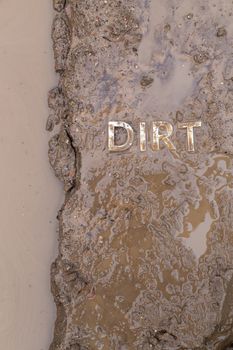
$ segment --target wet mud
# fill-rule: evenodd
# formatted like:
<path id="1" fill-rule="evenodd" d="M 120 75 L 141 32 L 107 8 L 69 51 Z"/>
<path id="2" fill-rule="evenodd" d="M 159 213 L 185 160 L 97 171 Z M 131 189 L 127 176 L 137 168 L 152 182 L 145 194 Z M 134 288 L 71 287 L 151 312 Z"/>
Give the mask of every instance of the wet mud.
<path id="1" fill-rule="evenodd" d="M 59 74 L 59 85 L 49 93 L 50 114 L 46 128 L 53 132 L 49 147 L 49 159 L 57 177 L 64 183 L 65 201 L 58 215 L 59 225 L 59 254 L 51 269 L 52 289 L 57 307 L 57 318 L 54 337 L 50 350 L 153 350 L 212 350 L 233 349 L 233 270 L 232 266 L 233 254 L 233 113 L 233 2 L 205 0 L 150 1 L 74 0 L 64 1 L 54 0 L 55 17 L 52 31 L 55 59 L 55 69 Z M 149 124 L 158 119 L 174 124 L 172 140 L 177 148 L 170 151 L 164 144 L 159 152 L 151 149 L 151 133 L 148 129 L 148 148 L 145 153 L 139 150 L 139 123 L 145 121 Z M 108 150 L 108 121 L 124 121 L 130 124 L 135 132 L 135 142 L 130 149 L 120 153 L 113 153 Z M 195 152 L 188 152 L 185 146 L 187 141 L 186 132 L 177 127 L 178 122 L 201 121 L 203 126 L 195 130 Z M 119 139 L 124 136 L 119 130 Z"/>

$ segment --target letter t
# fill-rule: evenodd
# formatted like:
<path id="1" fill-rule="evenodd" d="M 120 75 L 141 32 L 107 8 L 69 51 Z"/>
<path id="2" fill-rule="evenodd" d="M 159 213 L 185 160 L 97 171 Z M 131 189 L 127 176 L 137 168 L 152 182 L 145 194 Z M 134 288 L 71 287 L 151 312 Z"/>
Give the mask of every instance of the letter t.
<path id="1" fill-rule="evenodd" d="M 198 121 L 196 122 L 178 123 L 178 128 L 182 128 L 187 129 L 187 140 L 188 150 L 189 152 L 193 152 L 195 151 L 194 138 L 194 128 L 196 127 L 200 127 L 202 126 L 202 122 L 200 121 Z"/>

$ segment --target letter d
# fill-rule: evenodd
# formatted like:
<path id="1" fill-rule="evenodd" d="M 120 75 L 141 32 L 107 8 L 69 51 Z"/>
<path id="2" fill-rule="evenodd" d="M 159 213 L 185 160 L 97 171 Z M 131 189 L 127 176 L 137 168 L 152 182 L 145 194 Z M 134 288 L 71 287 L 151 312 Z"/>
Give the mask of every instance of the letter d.
<path id="1" fill-rule="evenodd" d="M 112 121 L 108 123 L 108 146 L 109 150 L 115 152 L 124 151 L 128 149 L 132 146 L 134 138 L 134 132 L 131 126 L 128 124 L 124 122 L 119 122 L 121 121 L 115 122 Z M 116 145 L 115 142 L 115 128 L 123 128 L 126 130 L 127 134 L 127 139 L 125 143 L 120 145 Z"/>

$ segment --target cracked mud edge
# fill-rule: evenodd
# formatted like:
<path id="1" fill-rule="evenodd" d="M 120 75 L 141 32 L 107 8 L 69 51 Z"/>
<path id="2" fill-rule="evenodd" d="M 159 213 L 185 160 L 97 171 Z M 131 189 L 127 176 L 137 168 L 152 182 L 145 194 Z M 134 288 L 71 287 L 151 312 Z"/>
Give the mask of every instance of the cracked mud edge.
<path id="1" fill-rule="evenodd" d="M 62 124 L 60 131 L 52 137 L 49 143 L 49 157 L 50 163 L 56 175 L 64 184 L 65 198 L 62 208 L 58 211 L 57 219 L 59 222 L 59 236 L 62 236 L 62 229 L 61 214 L 74 189 L 78 187 L 79 179 L 80 175 L 79 170 L 81 167 L 81 156 L 78 147 L 73 146 L 73 141 L 65 121 L 68 112 L 64 96 L 60 82 L 59 83 L 60 86 L 54 88 L 49 92 L 48 103 L 50 110 L 50 114 L 47 121 L 46 130 L 51 132 L 58 125 Z M 61 81 L 65 66 L 67 55 L 68 57 L 70 42 L 70 33 L 68 25 L 68 19 L 65 13 L 66 0 L 53 0 L 53 5 L 54 9 L 57 13 L 54 19 L 52 29 L 52 37 L 55 62 L 55 70 L 59 75 L 59 80 Z M 56 282 L 56 275 L 58 275 L 58 265 L 61 258 L 59 248 L 59 254 L 57 258 L 51 265 L 51 291 L 53 295 L 57 310 L 57 314 L 55 324 L 53 341 L 49 349 L 52 350 L 60 349 L 62 343 L 66 335 L 67 317 L 65 310 L 64 303 L 60 296 L 60 289 Z M 80 346 L 71 344 L 70 349 L 78 350 Z"/>

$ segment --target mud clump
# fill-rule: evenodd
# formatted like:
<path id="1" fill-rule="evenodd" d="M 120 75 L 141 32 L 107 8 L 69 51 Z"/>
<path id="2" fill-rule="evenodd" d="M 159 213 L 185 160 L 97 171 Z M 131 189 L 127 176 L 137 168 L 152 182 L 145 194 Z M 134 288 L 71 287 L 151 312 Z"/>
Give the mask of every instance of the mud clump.
<path id="1" fill-rule="evenodd" d="M 217 37 L 222 37 L 227 35 L 227 32 L 225 28 L 224 27 L 220 27 L 219 29 L 218 27 L 217 33 Z"/>
<path id="2" fill-rule="evenodd" d="M 198 52 L 198 53 L 194 55 L 194 61 L 199 64 L 201 64 L 208 60 L 209 58 L 209 54 L 206 52 Z"/>
<path id="3" fill-rule="evenodd" d="M 64 10 L 66 2 L 66 0 L 53 0 L 53 6 L 55 11 L 60 12 L 63 10 Z"/>
<path id="4" fill-rule="evenodd" d="M 147 76 L 143 76 L 140 82 L 141 86 L 146 87 L 152 84 L 154 80 L 153 78 Z"/>
<path id="5" fill-rule="evenodd" d="M 55 132 L 49 143 L 49 159 L 56 176 L 64 183 L 65 201 L 59 213 L 59 254 L 51 270 L 52 290 L 57 307 L 57 318 L 51 350 L 182 350 L 218 350 L 231 349 L 233 341 L 233 229 L 233 137 L 232 54 L 233 38 L 227 34 L 222 41 L 216 33 L 216 22 L 220 27 L 224 16 L 224 27 L 229 34 L 231 27 L 231 5 L 226 3 L 219 8 L 213 0 L 192 0 L 189 10 L 184 0 L 175 7 L 172 1 L 162 2 L 158 0 L 149 1 L 82 0 L 54 1 L 55 16 L 52 29 L 52 36 L 55 59 L 55 69 L 59 74 L 59 85 L 49 93 L 50 113 L 46 129 Z M 177 151 L 169 151 L 165 146 L 159 151 L 140 152 L 138 145 L 139 133 L 135 133 L 134 143 L 130 150 L 119 153 L 109 153 L 107 145 L 107 122 L 115 120 L 128 122 L 135 131 L 141 121 L 150 123 L 159 119 L 174 123 Z M 202 128 L 195 132 L 195 152 L 187 152 L 183 146 L 186 141 L 186 133 L 176 128 L 176 123 L 202 120 Z M 115 136 L 120 143 L 124 135 L 120 134 Z"/>

